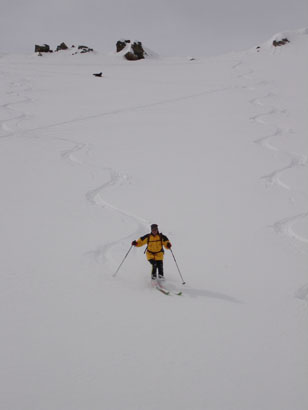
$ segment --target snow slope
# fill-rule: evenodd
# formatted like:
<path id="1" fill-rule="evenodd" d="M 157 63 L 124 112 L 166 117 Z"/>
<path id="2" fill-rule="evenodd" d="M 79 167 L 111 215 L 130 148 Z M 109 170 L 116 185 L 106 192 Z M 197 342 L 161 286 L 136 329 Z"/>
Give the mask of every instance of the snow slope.
<path id="1" fill-rule="evenodd" d="M 257 410 L 305 410 L 308 405 L 307 383 L 308 219 L 307 158 L 307 29 L 280 35 L 291 36 L 291 42 L 281 47 L 272 48 L 271 41 L 256 49 L 195 61 L 183 58 L 156 59 L 128 62 L 112 55 L 90 54 L 72 56 L 69 51 L 41 57 L 34 55 L 2 55 L 0 59 L 0 163 L 1 333 L 0 408 L 6 410 L 162 409 Z M 166 296 L 149 287 L 150 268 L 141 249 L 132 249 L 118 274 L 112 276 L 134 239 L 147 232 L 154 221 L 169 238 L 186 283 L 183 296 Z M 170 252 L 165 252 L 166 287 L 183 288 Z M 91 74 L 101 71 L 105 77 L 97 78 Z"/>

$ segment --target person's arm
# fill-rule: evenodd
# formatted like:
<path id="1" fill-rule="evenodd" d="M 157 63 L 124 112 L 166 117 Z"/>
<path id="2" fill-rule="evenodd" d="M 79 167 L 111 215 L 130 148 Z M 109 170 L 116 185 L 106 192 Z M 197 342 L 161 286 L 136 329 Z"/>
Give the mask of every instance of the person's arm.
<path id="1" fill-rule="evenodd" d="M 172 246 L 171 242 L 169 240 L 164 234 L 162 238 L 163 240 L 163 245 L 166 249 L 170 249 Z"/>
<path id="2" fill-rule="evenodd" d="M 139 238 L 137 241 L 135 239 L 132 243 L 132 245 L 138 247 L 145 246 L 143 245 L 147 244 L 148 235 L 146 235 L 144 236 Z"/>

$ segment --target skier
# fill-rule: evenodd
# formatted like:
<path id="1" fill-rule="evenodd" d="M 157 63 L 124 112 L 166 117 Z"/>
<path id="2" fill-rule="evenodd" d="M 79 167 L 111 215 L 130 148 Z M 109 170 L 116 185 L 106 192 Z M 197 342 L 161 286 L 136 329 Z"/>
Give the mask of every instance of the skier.
<path id="1" fill-rule="evenodd" d="M 151 224 L 151 233 L 147 234 L 132 242 L 132 246 L 139 247 L 143 246 L 147 244 L 146 253 L 147 259 L 152 266 L 152 280 L 157 280 L 157 269 L 158 271 L 158 278 L 163 281 L 164 277 L 163 263 L 164 253 L 164 247 L 169 250 L 172 246 L 169 240 L 166 236 L 159 232 L 157 224 Z"/>

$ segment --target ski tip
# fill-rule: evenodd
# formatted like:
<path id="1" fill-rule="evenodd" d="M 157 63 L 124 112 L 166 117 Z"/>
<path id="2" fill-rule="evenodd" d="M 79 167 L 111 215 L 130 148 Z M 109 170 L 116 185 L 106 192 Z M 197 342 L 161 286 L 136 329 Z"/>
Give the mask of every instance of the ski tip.
<path id="1" fill-rule="evenodd" d="M 156 289 L 166 295 L 170 295 L 170 291 L 169 291 L 158 286 L 156 286 Z"/>

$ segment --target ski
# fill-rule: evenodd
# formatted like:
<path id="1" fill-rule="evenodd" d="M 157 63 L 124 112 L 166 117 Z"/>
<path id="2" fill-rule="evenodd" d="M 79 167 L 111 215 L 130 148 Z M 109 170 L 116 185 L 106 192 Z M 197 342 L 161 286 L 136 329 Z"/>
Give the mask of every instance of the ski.
<path id="1" fill-rule="evenodd" d="M 182 295 L 182 291 L 172 290 L 169 289 L 164 286 L 164 284 L 162 287 L 161 280 L 158 279 L 157 282 L 158 286 L 168 292 L 170 292 L 167 294 L 175 295 L 179 296 Z M 163 280 L 165 280 L 164 278 Z"/>
<path id="2" fill-rule="evenodd" d="M 166 295 L 175 295 L 179 296 L 183 294 L 182 293 L 181 291 L 173 291 L 168 289 L 164 287 L 158 282 L 156 282 L 155 287 L 155 288 L 161 292 Z"/>
<path id="3" fill-rule="evenodd" d="M 159 291 L 166 295 L 170 295 L 170 291 L 166 289 L 161 287 L 162 286 L 156 285 L 155 288 Z"/>
<path id="4" fill-rule="evenodd" d="M 169 290 L 169 293 L 173 295 L 181 296 L 182 295 L 182 291 L 173 291 Z"/>

